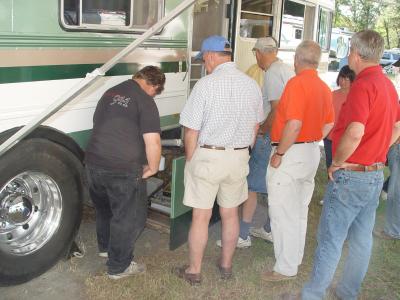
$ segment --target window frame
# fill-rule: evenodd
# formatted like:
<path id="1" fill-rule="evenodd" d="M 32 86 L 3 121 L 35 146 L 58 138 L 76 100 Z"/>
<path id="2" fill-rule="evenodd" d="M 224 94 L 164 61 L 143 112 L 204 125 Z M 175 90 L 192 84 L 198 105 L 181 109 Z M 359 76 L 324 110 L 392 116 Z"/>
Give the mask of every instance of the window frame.
<path id="1" fill-rule="evenodd" d="M 333 11 L 327 8 L 320 6 L 319 9 L 318 19 L 317 36 L 317 41 L 320 46 L 322 51 L 329 51 L 331 42 L 332 31 Z M 323 12 L 327 13 L 328 20 L 327 21 L 327 25 L 328 25 L 326 33 L 327 33 L 326 40 L 326 45 L 327 46 L 323 47 L 320 42 L 321 35 L 320 37 L 321 29 L 321 17 Z"/>
<path id="2" fill-rule="evenodd" d="M 286 50 L 291 51 L 296 49 L 297 45 L 295 46 L 288 45 L 287 46 L 288 42 L 282 40 L 282 31 L 285 12 L 285 5 L 288 1 L 299 4 L 304 6 L 303 20 L 302 27 L 293 26 L 294 30 L 299 30 L 301 29 L 302 33 L 301 41 L 310 38 L 314 40 L 315 21 L 316 15 L 316 10 L 317 6 L 313 3 L 297 0 L 282 0 L 282 8 L 280 14 L 280 30 L 279 35 L 280 47 L 282 50 Z M 313 10 L 312 20 L 309 20 L 308 15 L 308 10 Z M 312 29 L 310 32 L 306 27 L 307 23 L 312 24 Z M 311 32 L 311 37 L 308 36 Z M 297 38 L 293 40 L 298 40 Z M 295 31 L 293 32 L 295 35 Z"/>
<path id="3" fill-rule="evenodd" d="M 115 25 L 107 25 L 84 23 L 82 25 L 82 1 L 86 0 L 79 0 L 79 9 L 77 9 L 79 20 L 78 25 L 69 25 L 65 22 L 64 15 L 64 4 L 65 0 L 59 0 L 59 23 L 61 27 L 66 31 L 83 32 L 96 32 L 119 33 L 142 33 L 148 30 L 148 28 L 136 28 L 132 26 L 133 18 L 133 14 L 134 0 L 128 0 L 131 2 L 130 17 L 129 23 L 131 24 L 130 26 L 124 25 L 125 26 Z M 158 18 L 156 22 L 159 22 L 165 15 L 165 0 L 157 0 L 158 4 Z M 156 33 L 158 35 L 164 30 L 162 29 Z"/>
<path id="4" fill-rule="evenodd" d="M 242 36 L 240 32 L 241 32 L 241 26 L 242 14 L 256 15 L 269 17 L 272 25 L 269 31 L 271 32 L 271 35 L 273 35 L 275 22 L 274 7 L 273 2 L 271 2 L 271 12 L 269 13 L 263 13 L 255 11 L 243 10 L 242 7 L 242 0 L 241 0 L 240 7 L 240 12 L 238 12 L 239 26 L 239 32 L 238 36 L 241 38 L 246 39 L 258 39 L 258 37 L 250 37 Z"/>

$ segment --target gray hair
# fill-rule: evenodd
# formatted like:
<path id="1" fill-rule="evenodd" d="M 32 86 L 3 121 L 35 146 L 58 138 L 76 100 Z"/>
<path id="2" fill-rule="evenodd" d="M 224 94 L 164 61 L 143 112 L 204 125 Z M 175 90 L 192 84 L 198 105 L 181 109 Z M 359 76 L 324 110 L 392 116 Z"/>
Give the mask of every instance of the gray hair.
<path id="1" fill-rule="evenodd" d="M 354 34 L 351 38 L 351 49 L 356 51 L 361 58 L 366 61 L 375 63 L 379 63 L 381 57 L 382 57 L 384 49 L 384 40 L 382 36 L 378 32 L 371 30 L 364 30 Z"/>
<path id="2" fill-rule="evenodd" d="M 296 49 L 295 53 L 295 57 L 298 63 L 302 65 L 313 66 L 311 67 L 317 68 L 319 64 L 321 57 L 321 49 L 319 45 L 315 42 L 310 40 L 305 40 L 300 43 Z"/>

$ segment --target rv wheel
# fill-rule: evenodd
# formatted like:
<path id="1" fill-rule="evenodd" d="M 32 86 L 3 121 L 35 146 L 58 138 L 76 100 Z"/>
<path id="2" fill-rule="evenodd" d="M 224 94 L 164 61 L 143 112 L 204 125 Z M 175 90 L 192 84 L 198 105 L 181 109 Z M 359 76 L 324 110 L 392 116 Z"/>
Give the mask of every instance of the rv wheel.
<path id="1" fill-rule="evenodd" d="M 30 139 L 22 141 L 0 158 L 0 285 L 10 285 L 25 282 L 46 271 L 68 252 L 80 223 L 82 206 L 82 188 L 80 176 L 80 162 L 67 150 L 59 145 L 44 139 Z"/>

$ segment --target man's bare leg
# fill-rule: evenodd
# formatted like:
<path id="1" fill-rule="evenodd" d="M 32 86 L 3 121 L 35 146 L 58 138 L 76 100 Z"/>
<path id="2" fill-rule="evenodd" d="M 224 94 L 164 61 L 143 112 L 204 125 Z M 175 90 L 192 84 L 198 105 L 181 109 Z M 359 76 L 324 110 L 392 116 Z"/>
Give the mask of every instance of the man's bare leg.
<path id="1" fill-rule="evenodd" d="M 205 248 L 207 244 L 208 238 L 208 229 L 209 223 L 212 213 L 212 209 L 205 209 L 193 208 L 192 217 L 192 223 L 189 232 L 188 242 L 189 246 L 189 267 L 185 272 L 195 274 L 201 272 L 201 266 Z"/>
<path id="2" fill-rule="evenodd" d="M 239 226 L 238 207 L 230 208 L 226 208 L 220 207 L 220 212 L 222 224 L 222 253 L 221 258 L 220 265 L 225 268 L 229 268 L 232 266 L 232 262 L 238 238 L 239 232 Z"/>

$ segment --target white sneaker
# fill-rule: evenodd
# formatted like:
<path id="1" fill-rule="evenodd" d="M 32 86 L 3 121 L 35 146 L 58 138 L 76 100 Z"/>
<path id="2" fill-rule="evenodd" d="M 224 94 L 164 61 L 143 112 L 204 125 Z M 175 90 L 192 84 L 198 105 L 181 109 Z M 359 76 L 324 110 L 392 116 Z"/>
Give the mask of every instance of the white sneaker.
<path id="1" fill-rule="evenodd" d="M 382 190 L 380 195 L 380 199 L 384 200 L 385 202 L 387 199 L 387 192 L 386 192 Z"/>
<path id="2" fill-rule="evenodd" d="M 260 228 L 250 227 L 249 232 L 251 236 L 258 238 L 260 238 L 266 241 L 273 243 L 273 239 L 272 232 L 268 232 L 262 227 Z"/>
<path id="3" fill-rule="evenodd" d="M 236 247 L 237 248 L 246 248 L 251 247 L 251 239 L 249 235 L 247 238 L 248 239 L 242 239 L 239 235 L 238 240 Z M 222 241 L 217 239 L 216 244 L 218 247 L 222 247 Z"/>
<path id="4" fill-rule="evenodd" d="M 100 252 L 99 251 L 98 256 L 104 258 L 108 258 L 108 252 Z"/>
<path id="5" fill-rule="evenodd" d="M 146 267 L 145 264 L 135 263 L 137 262 L 132 261 L 130 265 L 121 273 L 115 274 L 108 274 L 108 277 L 115 280 L 138 274 L 144 273 L 146 271 Z"/>

